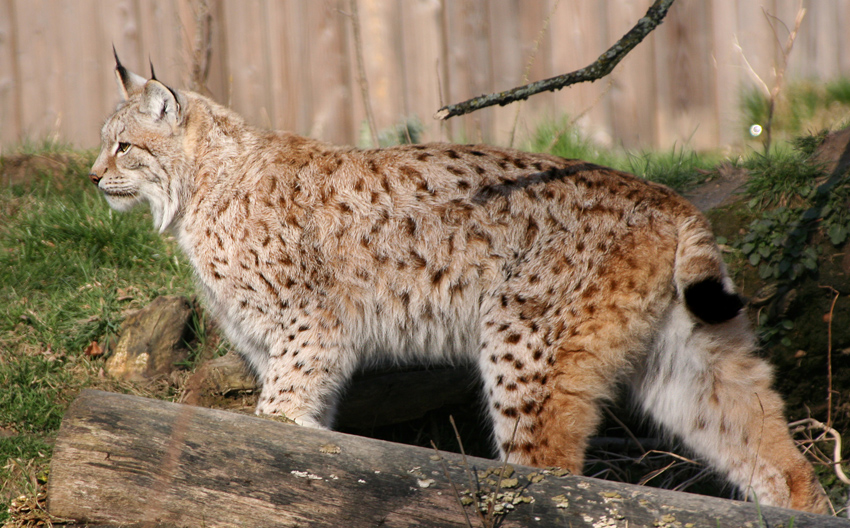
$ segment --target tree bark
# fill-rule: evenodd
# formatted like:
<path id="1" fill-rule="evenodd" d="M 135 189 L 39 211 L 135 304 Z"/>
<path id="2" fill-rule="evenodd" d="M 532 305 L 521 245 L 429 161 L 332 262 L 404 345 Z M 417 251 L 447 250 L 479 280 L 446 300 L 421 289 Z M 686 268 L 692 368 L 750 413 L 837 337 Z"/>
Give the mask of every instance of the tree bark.
<path id="1" fill-rule="evenodd" d="M 666 526 L 758 526 L 761 513 L 767 526 L 824 527 L 850 526 L 850 521 L 767 507 L 744 503 L 617 483 L 518 466 L 504 472 L 500 462 L 457 455 L 320 430 L 306 428 L 238 414 L 130 396 L 87 390 L 72 404 L 63 421 L 53 455 L 48 486 L 49 513 L 90 524 L 111 525 L 125 524 L 169 526 L 346 526 L 492 526 L 484 521 L 495 519 L 501 527 Z M 495 504 L 507 514 L 482 519 L 476 514 L 474 488 L 497 489 Z"/>

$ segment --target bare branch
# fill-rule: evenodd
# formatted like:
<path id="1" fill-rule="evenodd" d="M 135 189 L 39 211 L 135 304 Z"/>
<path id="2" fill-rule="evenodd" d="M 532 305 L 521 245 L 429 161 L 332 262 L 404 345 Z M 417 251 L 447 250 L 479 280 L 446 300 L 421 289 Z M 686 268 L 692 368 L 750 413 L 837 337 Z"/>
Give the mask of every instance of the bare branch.
<path id="1" fill-rule="evenodd" d="M 444 120 L 456 116 L 467 114 L 477 110 L 498 104 L 502 106 L 525 99 L 540 92 L 558 90 L 573 84 L 601 79 L 610 73 L 619 62 L 656 27 L 662 22 L 674 0 L 656 0 L 646 13 L 629 32 L 603 54 L 593 63 L 586 67 L 576 71 L 502 92 L 480 96 L 460 103 L 443 107 L 434 115 L 436 119 Z"/>

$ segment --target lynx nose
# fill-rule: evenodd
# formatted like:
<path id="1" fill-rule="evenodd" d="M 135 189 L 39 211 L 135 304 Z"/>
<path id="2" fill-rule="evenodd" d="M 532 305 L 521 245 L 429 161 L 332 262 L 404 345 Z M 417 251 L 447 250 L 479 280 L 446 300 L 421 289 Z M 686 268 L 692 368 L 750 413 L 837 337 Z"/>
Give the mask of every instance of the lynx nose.
<path id="1" fill-rule="evenodd" d="M 91 172 L 89 175 L 90 180 L 96 185 L 98 185 L 98 184 L 101 179 L 101 177 L 96 174 L 97 173 Z"/>

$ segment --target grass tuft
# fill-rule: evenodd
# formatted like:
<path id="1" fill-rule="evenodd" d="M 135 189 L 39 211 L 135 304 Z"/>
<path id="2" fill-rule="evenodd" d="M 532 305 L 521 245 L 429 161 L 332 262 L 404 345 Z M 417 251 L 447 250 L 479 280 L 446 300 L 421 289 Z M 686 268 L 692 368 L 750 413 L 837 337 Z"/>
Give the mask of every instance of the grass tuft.
<path id="1" fill-rule="evenodd" d="M 532 151 L 549 153 L 569 159 L 579 159 L 631 173 L 657 183 L 666 185 L 679 192 L 684 192 L 705 179 L 705 174 L 713 169 L 720 159 L 717 155 L 700 155 L 684 147 L 672 147 L 670 151 L 660 152 L 651 151 L 633 152 L 602 148 L 583 135 L 579 129 L 563 119 L 559 121 L 552 121 L 537 128 L 527 148 Z"/>

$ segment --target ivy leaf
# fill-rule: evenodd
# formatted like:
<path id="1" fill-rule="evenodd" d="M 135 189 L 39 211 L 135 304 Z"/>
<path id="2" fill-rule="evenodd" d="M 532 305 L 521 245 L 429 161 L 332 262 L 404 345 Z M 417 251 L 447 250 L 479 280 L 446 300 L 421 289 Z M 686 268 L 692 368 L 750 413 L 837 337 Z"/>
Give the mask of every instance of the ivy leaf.
<path id="1" fill-rule="evenodd" d="M 761 260 L 761 259 L 760 255 L 756 252 L 754 252 L 750 254 L 748 259 L 751 265 L 755 266 L 758 265 Z"/>
<path id="2" fill-rule="evenodd" d="M 755 247 L 754 244 L 750 243 L 746 243 L 741 247 L 741 251 L 745 254 L 748 255 L 752 253 Z"/>
<path id="3" fill-rule="evenodd" d="M 828 231 L 828 235 L 833 245 L 837 246 L 841 244 L 846 240 L 848 235 L 848 231 L 846 227 L 842 225 L 838 224 L 833 224 Z"/>

